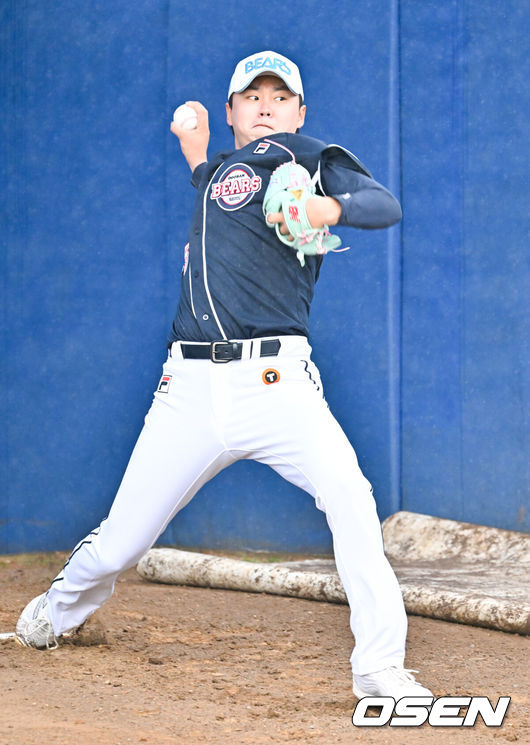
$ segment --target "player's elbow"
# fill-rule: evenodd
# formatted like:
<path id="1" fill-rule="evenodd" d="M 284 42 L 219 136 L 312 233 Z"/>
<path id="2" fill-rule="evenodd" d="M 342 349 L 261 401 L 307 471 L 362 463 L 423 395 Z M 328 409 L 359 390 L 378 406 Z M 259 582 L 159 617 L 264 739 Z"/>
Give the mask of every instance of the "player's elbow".
<path id="1" fill-rule="evenodd" d="M 396 198 L 391 194 L 387 192 L 386 199 L 387 204 L 385 205 L 386 219 L 385 224 L 380 227 L 389 227 L 399 222 L 402 218 L 402 210 L 400 204 Z"/>
<path id="2" fill-rule="evenodd" d="M 357 193 L 350 199 L 341 201 L 342 211 L 339 223 L 362 229 L 380 229 L 392 226 L 400 220 L 402 216 L 401 206 L 396 198 L 383 187 L 380 187 Z"/>
<path id="3" fill-rule="evenodd" d="M 400 221 L 402 217 L 402 212 L 400 204 L 394 196 L 386 190 L 381 190 L 372 195 L 371 203 L 367 200 L 364 225 L 360 226 L 369 229 L 381 229 L 390 227 Z"/>

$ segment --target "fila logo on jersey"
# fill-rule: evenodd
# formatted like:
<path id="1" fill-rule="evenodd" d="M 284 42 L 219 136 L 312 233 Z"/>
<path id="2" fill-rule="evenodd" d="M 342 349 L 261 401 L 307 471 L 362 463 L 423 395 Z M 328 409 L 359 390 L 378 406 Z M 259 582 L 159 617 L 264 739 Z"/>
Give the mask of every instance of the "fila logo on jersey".
<path id="1" fill-rule="evenodd" d="M 255 154 L 264 154 L 269 149 L 270 145 L 271 144 L 264 142 L 260 142 L 257 146 L 253 152 Z"/>
<path id="2" fill-rule="evenodd" d="M 245 164 L 237 163 L 227 168 L 216 183 L 213 183 L 211 188 L 210 199 L 216 200 L 219 207 L 227 211 L 237 210 L 247 204 L 253 197 L 255 193 L 261 189 L 262 183 L 261 177 L 257 176 L 251 168 Z"/>
<path id="3" fill-rule="evenodd" d="M 280 379 L 280 373 L 276 370 L 271 368 L 265 370 L 262 375 L 262 379 L 265 384 L 268 385 L 278 382 Z"/>
<path id="4" fill-rule="evenodd" d="M 163 393 L 168 393 L 170 384 L 172 379 L 172 375 L 163 375 L 160 380 L 159 385 L 157 391 Z"/>

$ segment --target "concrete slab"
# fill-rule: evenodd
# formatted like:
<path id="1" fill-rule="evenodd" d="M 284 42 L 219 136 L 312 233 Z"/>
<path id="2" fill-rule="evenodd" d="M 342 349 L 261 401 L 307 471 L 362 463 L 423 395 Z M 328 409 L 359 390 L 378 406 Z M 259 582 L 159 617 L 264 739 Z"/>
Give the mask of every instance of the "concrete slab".
<path id="1" fill-rule="evenodd" d="M 386 553 L 396 572 L 408 613 L 530 635 L 530 535 L 402 511 L 391 516 L 382 524 Z M 333 561 L 316 558 L 299 562 L 257 563 L 173 549 L 152 549 L 142 558 L 137 568 L 141 576 L 152 581 L 288 595 L 331 602 L 346 603 L 346 597 Z"/>
<path id="2" fill-rule="evenodd" d="M 382 524 L 386 553 L 398 576 L 406 607 L 410 613 L 530 635 L 530 535 L 402 511 L 391 516 Z"/>

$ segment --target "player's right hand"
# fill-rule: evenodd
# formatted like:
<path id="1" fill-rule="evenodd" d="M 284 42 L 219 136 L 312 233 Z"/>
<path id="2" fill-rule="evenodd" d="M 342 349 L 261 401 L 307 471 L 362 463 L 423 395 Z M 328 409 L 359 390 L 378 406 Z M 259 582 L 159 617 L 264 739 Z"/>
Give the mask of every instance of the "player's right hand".
<path id="1" fill-rule="evenodd" d="M 172 121 L 169 129 L 178 137 L 183 154 L 190 168 L 193 172 L 198 165 L 207 160 L 207 149 L 210 135 L 208 121 L 208 111 L 199 101 L 186 101 L 186 105 L 194 109 L 197 114 L 197 126 L 194 130 L 185 129 Z"/>

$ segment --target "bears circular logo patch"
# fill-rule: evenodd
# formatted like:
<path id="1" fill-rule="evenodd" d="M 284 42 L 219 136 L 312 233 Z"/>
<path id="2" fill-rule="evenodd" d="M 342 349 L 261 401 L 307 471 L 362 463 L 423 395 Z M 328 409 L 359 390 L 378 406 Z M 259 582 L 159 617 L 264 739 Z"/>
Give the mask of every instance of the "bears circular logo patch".
<path id="1" fill-rule="evenodd" d="M 276 369 L 269 368 L 264 371 L 262 375 L 262 379 L 265 384 L 268 385 L 278 382 L 280 379 L 280 374 Z"/>
<path id="2" fill-rule="evenodd" d="M 261 177 L 257 176 L 249 166 L 241 163 L 237 163 L 228 167 L 211 187 L 210 199 L 217 201 L 218 206 L 225 210 L 230 211 L 236 210 L 247 204 L 253 197 L 255 193 L 261 189 L 262 183 Z"/>

